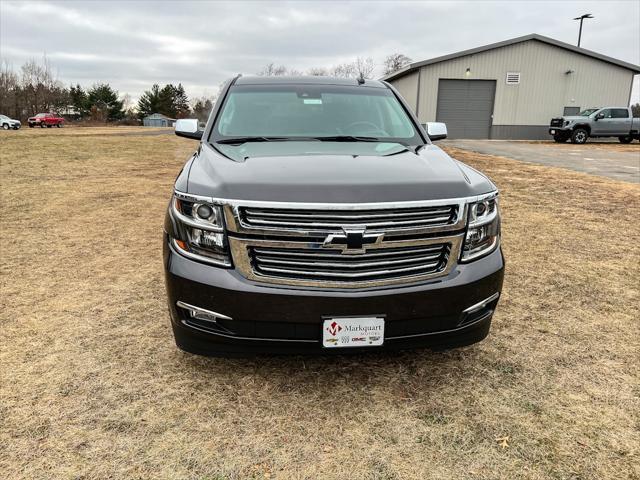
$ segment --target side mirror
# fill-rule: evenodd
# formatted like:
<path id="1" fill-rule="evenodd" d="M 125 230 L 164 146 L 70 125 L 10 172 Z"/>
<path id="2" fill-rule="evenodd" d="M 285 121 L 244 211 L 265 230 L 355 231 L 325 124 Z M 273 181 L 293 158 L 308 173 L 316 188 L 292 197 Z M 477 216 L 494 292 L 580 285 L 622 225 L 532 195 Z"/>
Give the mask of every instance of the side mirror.
<path id="1" fill-rule="evenodd" d="M 600 119 L 606 118 L 605 117 L 604 113 L 598 113 L 595 118 L 596 121 Z"/>
<path id="2" fill-rule="evenodd" d="M 425 124 L 425 126 L 428 135 L 431 141 L 435 141 L 440 140 L 447 138 L 447 128 L 445 123 L 437 122 L 429 122 Z"/>
<path id="3" fill-rule="evenodd" d="M 191 139 L 201 140 L 203 135 L 203 131 L 199 130 L 198 123 L 198 119 L 178 119 L 175 124 L 175 135 Z"/>

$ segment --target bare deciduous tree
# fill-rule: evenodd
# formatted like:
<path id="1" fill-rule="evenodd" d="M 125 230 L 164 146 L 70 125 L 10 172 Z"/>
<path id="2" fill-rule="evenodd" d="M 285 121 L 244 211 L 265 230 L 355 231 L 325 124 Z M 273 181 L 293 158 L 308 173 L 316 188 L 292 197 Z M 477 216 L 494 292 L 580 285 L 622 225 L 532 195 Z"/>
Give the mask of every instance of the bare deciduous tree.
<path id="1" fill-rule="evenodd" d="M 357 74 L 355 63 L 347 63 L 339 64 L 334 66 L 329 69 L 329 75 L 337 77 L 350 78 L 355 77 Z"/>
<path id="2" fill-rule="evenodd" d="M 309 69 L 308 69 L 306 73 L 307 75 L 312 76 L 325 76 L 329 75 L 329 74 L 328 70 L 324 67 L 313 67 Z"/>
<path id="3" fill-rule="evenodd" d="M 8 115 L 14 118 L 18 118 L 21 116 L 20 105 L 20 87 L 18 77 L 9 64 L 5 60 L 0 68 L 0 112 Z"/>
<path id="4" fill-rule="evenodd" d="M 276 66 L 274 63 L 268 63 L 257 75 L 264 76 L 282 76 L 287 74 L 287 67 L 283 65 Z"/>
<path id="5" fill-rule="evenodd" d="M 412 62 L 411 58 L 401 53 L 394 53 L 387 56 L 384 61 L 384 75 L 386 75 L 401 69 Z"/>
<path id="6" fill-rule="evenodd" d="M 365 78 L 371 78 L 375 67 L 374 60 L 370 57 L 364 58 L 358 57 L 354 63 L 356 72 L 358 77 Z"/>

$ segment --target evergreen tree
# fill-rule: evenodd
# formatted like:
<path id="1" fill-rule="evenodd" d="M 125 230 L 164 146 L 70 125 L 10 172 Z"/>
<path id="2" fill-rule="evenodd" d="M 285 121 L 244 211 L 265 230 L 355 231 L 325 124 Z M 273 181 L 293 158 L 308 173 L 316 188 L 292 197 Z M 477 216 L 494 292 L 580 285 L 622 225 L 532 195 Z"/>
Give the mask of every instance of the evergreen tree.
<path id="1" fill-rule="evenodd" d="M 176 118 L 184 118 L 189 117 L 190 113 L 190 109 L 189 100 L 183 87 L 181 83 L 179 83 L 175 90 L 175 93 L 173 101 L 174 106 L 176 110 Z"/>
<path id="2" fill-rule="evenodd" d="M 158 112 L 162 114 L 172 118 L 176 118 L 177 113 L 174 100 L 176 93 L 176 88 L 172 84 L 168 84 L 160 90 L 159 95 L 160 107 Z"/>
<path id="3" fill-rule="evenodd" d="M 69 91 L 70 102 L 81 118 L 87 116 L 91 107 L 88 98 L 87 94 L 79 84 L 75 86 L 70 86 Z"/>
<path id="4" fill-rule="evenodd" d="M 144 92 L 140 98 L 138 104 L 138 111 L 141 118 L 156 113 L 162 114 L 172 118 L 184 118 L 190 115 L 189 101 L 183 86 L 179 83 L 177 87 L 172 84 L 168 84 L 161 88 L 155 83 L 150 90 Z"/>
<path id="5" fill-rule="evenodd" d="M 123 102 L 118 99 L 118 92 L 112 89 L 109 84 L 103 83 L 97 83 L 87 93 L 88 104 L 95 118 L 99 119 L 103 119 L 111 121 L 120 119 L 124 117 Z"/>
<path id="6" fill-rule="evenodd" d="M 159 111 L 161 106 L 160 101 L 160 88 L 158 84 L 154 84 L 151 89 L 152 90 L 145 91 L 138 101 L 138 105 L 137 107 L 138 113 L 141 118 L 148 116 L 154 113 L 163 113 Z"/>

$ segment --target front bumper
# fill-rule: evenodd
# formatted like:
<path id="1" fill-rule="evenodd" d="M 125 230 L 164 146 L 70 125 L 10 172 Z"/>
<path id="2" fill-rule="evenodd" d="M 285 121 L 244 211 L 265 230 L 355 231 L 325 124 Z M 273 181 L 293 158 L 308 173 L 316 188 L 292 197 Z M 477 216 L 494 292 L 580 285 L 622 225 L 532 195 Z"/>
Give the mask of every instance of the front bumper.
<path id="1" fill-rule="evenodd" d="M 550 135 L 564 134 L 568 134 L 567 135 L 571 133 L 571 129 L 570 128 L 560 127 L 549 127 L 548 131 Z"/>
<path id="2" fill-rule="evenodd" d="M 165 234 L 164 249 L 165 278 L 170 315 L 177 345 L 183 350 L 204 355 L 242 355 L 266 353 L 305 354 L 337 354 L 421 347 L 448 348 L 466 345 L 482 340 L 488 333 L 492 316 L 498 301 L 495 295 L 501 291 L 504 272 L 504 260 L 500 249 L 472 263 L 458 265 L 446 276 L 411 286 L 361 289 L 357 290 L 315 289 L 261 284 L 244 278 L 234 270 L 209 266 L 186 258 L 174 251 Z M 322 347 L 322 322 L 325 317 L 368 316 L 385 316 L 385 340 L 383 346 L 328 349 Z M 186 310 L 177 306 L 177 301 L 221 314 L 232 319 L 219 318 L 216 322 L 192 319 Z M 491 301 L 470 313 L 463 311 L 493 296 Z"/>

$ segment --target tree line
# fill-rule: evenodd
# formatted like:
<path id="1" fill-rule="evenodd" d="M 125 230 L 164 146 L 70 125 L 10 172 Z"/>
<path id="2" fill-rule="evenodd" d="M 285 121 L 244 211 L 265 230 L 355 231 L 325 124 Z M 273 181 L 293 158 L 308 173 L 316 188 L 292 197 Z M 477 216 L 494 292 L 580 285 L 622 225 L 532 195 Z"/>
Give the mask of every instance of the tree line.
<path id="1" fill-rule="evenodd" d="M 216 98 L 201 97 L 190 101 L 182 84 L 168 84 L 162 87 L 156 84 L 142 94 L 137 104 L 133 104 L 128 94 L 122 95 L 107 83 L 99 82 L 87 88 L 77 84 L 66 87 L 57 77 L 48 59 L 44 56 L 42 61 L 30 60 L 23 64 L 18 71 L 14 71 L 6 62 L 0 66 L 0 113 L 22 120 L 39 113 L 54 112 L 70 119 L 85 120 L 100 122 L 117 122 L 138 123 L 143 118 L 154 113 L 160 113 L 172 118 L 184 118 L 194 116 L 205 122 Z"/>
<path id="2" fill-rule="evenodd" d="M 215 101 L 215 97 L 201 97 L 190 100 L 182 84 L 154 85 L 143 93 L 136 104 L 132 103 L 129 94 L 121 95 L 106 82 L 98 82 L 87 88 L 77 83 L 68 87 L 58 79 L 50 62 L 45 56 L 42 61 L 28 60 L 16 72 L 5 62 L 0 68 L 0 113 L 22 120 L 39 113 L 54 112 L 72 119 L 102 122 L 117 122 L 138 123 L 143 118 L 154 113 L 160 113 L 171 118 L 197 117 L 200 121 L 206 121 Z M 372 78 L 376 65 L 371 57 L 363 58 L 359 57 L 352 61 L 331 66 L 310 68 L 305 73 L 272 63 L 267 64 L 258 74 L 267 76 L 290 75 L 295 76 L 304 75 Z M 385 58 L 383 64 L 384 74 L 400 69 L 411 62 L 411 58 L 399 53 L 394 53 Z"/>
<path id="3" fill-rule="evenodd" d="M 375 70 L 375 63 L 372 57 L 358 57 L 352 61 L 335 65 L 328 67 L 313 67 L 303 72 L 296 69 L 291 69 L 283 65 L 278 65 L 271 63 L 265 65 L 261 71 L 257 72 L 257 75 L 266 76 L 282 76 L 286 75 L 293 76 L 329 76 L 345 78 L 363 78 L 367 79 L 371 78 Z M 412 62 L 411 58 L 401 53 L 393 53 L 384 58 L 383 65 L 383 75 L 387 75 L 408 65 Z"/>

